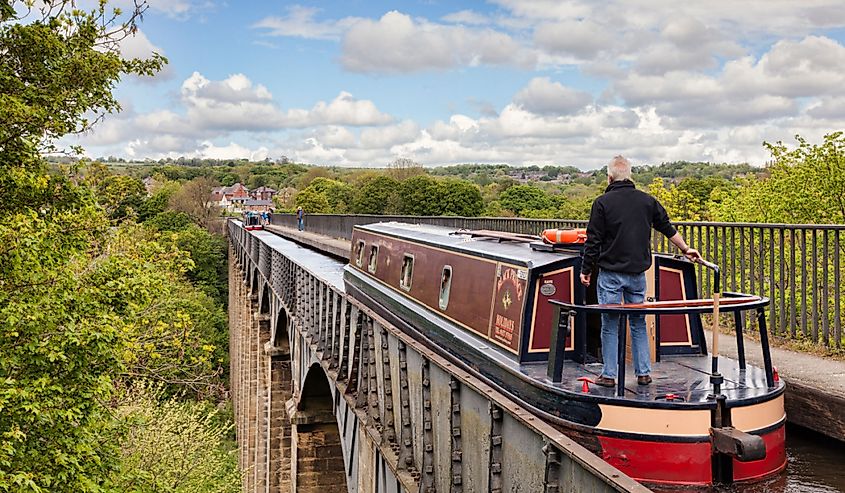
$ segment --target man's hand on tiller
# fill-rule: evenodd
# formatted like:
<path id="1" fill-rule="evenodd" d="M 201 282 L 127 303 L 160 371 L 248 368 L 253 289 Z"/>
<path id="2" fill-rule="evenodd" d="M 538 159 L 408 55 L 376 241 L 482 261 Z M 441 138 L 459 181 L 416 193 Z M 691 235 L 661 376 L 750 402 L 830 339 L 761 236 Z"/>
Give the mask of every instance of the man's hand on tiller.
<path id="1" fill-rule="evenodd" d="M 591 274 L 587 274 L 581 273 L 580 275 L 580 279 L 581 283 L 585 286 L 589 286 L 591 281 Z"/>

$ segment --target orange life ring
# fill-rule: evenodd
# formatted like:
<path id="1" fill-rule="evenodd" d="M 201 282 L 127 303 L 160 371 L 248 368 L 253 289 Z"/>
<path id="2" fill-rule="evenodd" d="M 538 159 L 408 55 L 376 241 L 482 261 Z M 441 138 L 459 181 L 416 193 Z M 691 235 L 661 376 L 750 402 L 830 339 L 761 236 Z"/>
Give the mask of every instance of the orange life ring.
<path id="1" fill-rule="evenodd" d="M 542 232 L 542 237 L 545 242 L 556 244 L 564 243 L 565 244 L 570 244 L 585 243 L 587 236 L 585 228 L 580 228 L 576 229 L 547 229 Z"/>

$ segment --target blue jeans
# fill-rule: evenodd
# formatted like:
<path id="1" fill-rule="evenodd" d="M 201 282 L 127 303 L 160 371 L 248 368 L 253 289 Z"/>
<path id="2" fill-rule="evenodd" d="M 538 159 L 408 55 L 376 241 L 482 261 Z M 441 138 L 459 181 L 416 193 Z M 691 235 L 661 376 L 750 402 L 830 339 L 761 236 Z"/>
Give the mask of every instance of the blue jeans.
<path id="1" fill-rule="evenodd" d="M 303 231 L 304 229 L 304 219 L 302 218 L 298 218 L 298 229 L 299 231 Z"/>
<path id="2" fill-rule="evenodd" d="M 646 289 L 646 282 L 645 273 L 631 274 L 601 270 L 598 275 L 597 291 L 599 304 L 613 304 L 624 303 L 643 303 Z M 651 372 L 650 357 L 650 351 L 645 321 L 645 317 L 641 315 L 629 315 L 628 319 L 630 326 L 632 351 L 634 368 L 637 376 L 647 375 Z M 602 375 L 609 378 L 616 378 L 618 365 L 618 333 L 619 315 L 602 314 L 602 326 L 601 333 L 602 353 L 604 365 Z"/>

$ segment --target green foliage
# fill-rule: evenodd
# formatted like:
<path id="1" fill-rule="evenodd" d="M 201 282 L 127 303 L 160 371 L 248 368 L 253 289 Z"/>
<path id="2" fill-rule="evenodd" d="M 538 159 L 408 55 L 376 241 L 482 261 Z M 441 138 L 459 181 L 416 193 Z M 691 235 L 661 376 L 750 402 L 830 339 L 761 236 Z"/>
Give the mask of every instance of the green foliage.
<path id="1" fill-rule="evenodd" d="M 762 180 L 750 179 L 742 180 L 738 189 L 725 191 L 720 195 L 721 203 L 713 207 L 715 216 L 721 220 L 734 221 L 756 221 L 794 223 L 845 224 L 845 136 L 841 131 L 826 135 L 821 145 L 811 144 L 797 135 L 798 146 L 791 150 L 781 142 L 764 144 L 772 154 L 773 162 L 767 169 L 769 177 Z"/>
<path id="2" fill-rule="evenodd" d="M 103 206 L 109 218 L 113 220 L 122 220 L 136 217 L 145 200 L 146 192 L 142 181 L 127 176 L 117 175 L 111 175 L 98 184 L 96 191 L 98 203 Z"/>
<path id="3" fill-rule="evenodd" d="M 349 212 L 351 208 L 353 192 L 352 188 L 348 185 L 339 181 L 322 177 L 317 177 L 302 191 L 311 190 L 325 197 L 326 201 L 331 212 L 340 214 Z"/>
<path id="4" fill-rule="evenodd" d="M 131 223 L 135 215 L 144 220 L 164 214 L 165 194 L 145 199 L 145 189 L 136 178 L 113 174 L 97 163 L 86 167 L 58 165 L 48 169 L 38 153 L 55 149 L 54 141 L 69 133 L 85 131 L 103 115 L 120 109 L 111 89 L 126 74 L 152 75 L 164 61 L 159 55 L 143 60 L 121 59 L 118 41 L 134 31 L 145 4 L 124 14 L 107 10 L 106 2 L 96 2 L 92 13 L 77 9 L 75 1 L 47 0 L 20 17 L 7 1 L 0 2 L 0 177 L 0 327 L 0 491 L 63 492 L 154 491 L 124 486 L 127 479 L 157 475 L 151 464 L 145 472 L 131 464 L 132 455 L 120 455 L 134 445 L 126 418 L 112 408 L 115 386 L 140 378 L 165 381 L 169 393 L 219 394 L 220 379 L 214 375 L 226 359 L 225 314 L 220 303 L 210 296 L 211 271 L 219 269 L 220 245 L 187 226 L 174 233 L 162 233 L 157 227 L 174 226 L 173 216 L 148 229 Z M 208 456 L 207 482 L 237 485 L 230 456 L 225 467 Z M 179 464 L 165 444 L 152 444 L 143 454 L 156 452 L 171 464 Z M 220 450 L 221 429 L 212 432 L 216 447 L 203 442 L 206 451 Z M 233 491 L 192 485 L 177 491 Z M 197 431 L 186 419 L 181 426 Z"/>
<path id="5" fill-rule="evenodd" d="M 422 174 L 408 178 L 400 183 L 399 189 L 400 207 L 400 214 L 428 216 L 435 215 L 440 215 L 442 200 L 442 192 L 443 190 L 435 179 L 428 175 Z"/>
<path id="6" fill-rule="evenodd" d="M 703 207 L 702 203 L 691 193 L 687 190 L 672 184 L 667 189 L 664 185 L 662 178 L 656 177 L 648 187 L 648 192 L 656 198 L 663 206 L 666 210 L 670 218 L 675 221 L 696 221 L 701 220 L 700 212 Z"/>
<path id="7" fill-rule="evenodd" d="M 183 212 L 168 210 L 162 212 L 147 220 L 144 224 L 149 227 L 157 229 L 158 231 L 167 232 L 171 232 L 182 231 L 194 224 L 190 216 Z"/>
<path id="8" fill-rule="evenodd" d="M 365 181 L 355 194 L 353 202 L 353 212 L 357 214 L 383 214 L 391 212 L 389 209 L 390 203 L 399 200 L 396 196 L 399 186 L 399 182 L 388 176 L 382 175 L 371 178 Z"/>
<path id="9" fill-rule="evenodd" d="M 307 214 L 311 214 L 328 213 L 332 212 L 328 200 L 325 195 L 311 188 L 306 188 L 296 194 L 294 201 L 296 207 L 302 207 Z"/>
<path id="10" fill-rule="evenodd" d="M 103 1 L 90 12 L 78 10 L 71 1 L 45 1 L 20 17 L 3 1 L 0 18 L 0 170 L 0 271 L 0 489 L 6 491 L 96 492 L 109 489 L 108 478 L 116 466 L 115 422 L 106 406 L 115 376 L 122 371 L 123 320 L 111 309 L 111 294 L 103 289 L 103 283 L 117 282 L 126 275 L 106 268 L 107 252 L 100 247 L 106 239 L 108 220 L 87 189 L 68 179 L 66 167 L 49 174 L 38 152 L 55 150 L 55 140 L 67 134 L 87 130 L 101 115 L 120 109 L 111 89 L 124 74 L 151 75 L 164 61 L 157 54 L 149 60 L 121 59 L 118 39 L 134 31 L 139 9 L 113 17 Z M 125 217 L 138 202 L 133 194 L 133 185 L 122 178 L 106 184 L 108 207 L 115 218 Z"/>
<path id="11" fill-rule="evenodd" d="M 483 202 L 479 188 L 471 183 L 466 181 L 452 178 L 448 178 L 439 182 L 440 209 L 437 215 L 471 216 L 477 216 L 483 211 Z"/>
<path id="12" fill-rule="evenodd" d="M 180 250 L 188 253 L 193 264 L 187 273 L 187 278 L 194 285 L 225 306 L 227 299 L 227 267 L 226 260 L 227 245 L 224 237 L 211 233 L 191 223 L 185 227 L 175 231 L 169 235 L 164 235 L 158 240 L 166 245 L 171 244 Z"/>
<path id="13" fill-rule="evenodd" d="M 121 319 L 104 307 L 98 280 L 105 279 L 97 263 L 90 265 L 85 251 L 87 245 L 101 237 L 104 218 L 91 202 L 82 202 L 76 208 L 57 210 L 46 216 L 30 210 L 4 216 L 0 222 L 0 271 L 0 437 L 0 490 L 23 491 L 99 491 L 103 481 L 115 465 L 115 446 L 105 437 L 110 434 L 113 424 L 103 403 L 109 396 L 113 376 L 122 367 L 115 349 L 121 339 Z"/>
<path id="14" fill-rule="evenodd" d="M 113 86 L 125 74 L 151 75 L 159 70 L 165 61 L 160 55 L 153 55 L 149 60 L 123 59 L 120 55 L 118 41 L 122 34 L 132 32 L 139 11 L 130 12 L 130 16 L 111 21 L 112 15 L 103 1 L 92 12 L 78 11 L 70 0 L 44 1 L 45 7 L 31 10 L 25 18 L 15 14 L 4 16 L 0 25 L 0 93 L 0 122 L 0 141 L 5 154 L 30 154 L 38 145 L 52 151 L 52 141 L 62 136 L 87 130 L 99 115 L 119 110 L 119 103 L 112 93 Z"/>
<path id="15" fill-rule="evenodd" d="M 139 493 L 171 492 L 176 493 L 238 493 L 241 487 L 241 480 L 237 465 L 237 450 L 228 441 L 233 426 L 219 417 L 219 411 L 207 403 L 178 400 L 169 396 L 162 386 L 146 384 L 142 380 L 128 388 L 116 411 L 118 418 L 127 424 L 129 429 L 121 445 L 121 469 L 112 476 L 117 491 Z"/>
<path id="16" fill-rule="evenodd" d="M 145 199 L 138 211 L 138 221 L 143 222 L 148 220 L 160 214 L 166 210 L 170 199 L 179 190 L 179 185 L 175 182 L 167 182 L 154 191 L 151 196 Z"/>
<path id="17" fill-rule="evenodd" d="M 175 391 L 179 388 L 187 388 L 203 396 L 219 392 L 215 372 L 226 362 L 225 317 L 222 306 L 197 286 L 192 285 L 186 277 L 195 266 L 188 253 L 176 247 L 180 236 L 184 232 L 161 235 L 153 230 L 132 224 L 124 224 L 112 233 L 105 247 L 109 254 L 99 261 L 100 268 L 93 275 L 92 282 L 100 288 L 100 300 L 104 307 L 119 318 L 123 345 L 116 347 L 125 368 L 124 376 L 135 378 L 145 378 L 167 383 Z"/>
<path id="18" fill-rule="evenodd" d="M 545 210 L 552 209 L 553 203 L 549 196 L 542 190 L 536 187 L 529 185 L 514 185 L 503 192 L 500 196 L 500 200 L 502 207 L 511 211 L 518 216 L 522 215 L 523 211 L 534 210 Z"/>

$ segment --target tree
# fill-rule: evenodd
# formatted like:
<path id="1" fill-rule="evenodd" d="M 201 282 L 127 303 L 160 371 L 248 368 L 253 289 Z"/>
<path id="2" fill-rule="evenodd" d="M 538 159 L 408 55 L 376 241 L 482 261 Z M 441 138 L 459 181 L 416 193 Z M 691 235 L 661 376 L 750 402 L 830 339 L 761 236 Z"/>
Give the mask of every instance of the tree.
<path id="1" fill-rule="evenodd" d="M 324 197 L 328 205 L 328 213 L 342 214 L 349 212 L 351 208 L 353 193 L 352 188 L 348 185 L 340 181 L 319 177 L 311 181 L 311 182 L 305 190 L 311 190 Z"/>
<path id="2" fill-rule="evenodd" d="M 140 206 L 138 213 L 138 221 L 146 221 L 162 213 L 167 209 L 170 199 L 179 189 L 180 185 L 175 182 L 167 181 L 159 186 L 153 191 L 152 195 L 145 200 Z"/>
<path id="3" fill-rule="evenodd" d="M 355 194 L 353 202 L 353 212 L 359 214 L 384 214 L 389 211 L 392 198 L 398 193 L 399 182 L 388 176 L 383 175 L 371 178 L 365 181 Z"/>
<path id="4" fill-rule="evenodd" d="M 211 194 L 213 189 L 217 186 L 217 182 L 212 178 L 205 176 L 201 176 L 191 180 L 183 185 L 180 190 L 173 194 L 170 199 L 170 207 L 175 210 L 183 212 L 189 215 L 196 223 L 205 228 L 208 228 L 213 218 L 219 216 L 219 211 L 213 204 L 211 200 Z"/>
<path id="5" fill-rule="evenodd" d="M 103 206 L 109 218 L 117 221 L 137 217 L 143 205 L 146 195 L 145 187 L 141 181 L 124 175 L 110 175 L 101 181 L 96 189 L 98 203 Z"/>
<path id="6" fill-rule="evenodd" d="M 674 185 L 670 185 L 668 189 L 664 186 L 663 178 L 657 177 L 650 184 L 648 189 L 650 194 L 656 198 L 666 210 L 671 220 L 676 221 L 696 221 L 701 220 L 699 213 L 703 207 L 701 203 L 689 192 Z"/>
<path id="7" fill-rule="evenodd" d="M 116 465 L 115 422 L 105 405 L 111 394 L 113 377 L 122 367 L 120 356 L 122 321 L 103 302 L 108 294 L 98 281 L 115 281 L 100 271 L 99 256 L 109 223 L 89 191 L 68 178 L 69 166 L 49 173 L 40 152 L 59 150 L 54 142 L 67 134 L 85 131 L 106 114 L 120 109 L 111 89 L 126 74 L 151 75 L 165 62 L 158 54 L 147 60 L 123 59 L 118 42 L 136 31 L 136 22 L 147 6 L 137 4 L 125 14 L 111 12 L 102 1 L 90 12 L 81 11 L 69 0 L 45 0 L 34 4 L 4 0 L 0 2 L 0 153 L 0 294 L 0 472 L 0 491 L 94 492 L 109 489 L 109 478 Z"/>
<path id="8" fill-rule="evenodd" d="M 398 158 L 388 166 L 388 176 L 398 181 L 403 181 L 413 177 L 425 174 L 424 168 L 418 163 L 408 158 Z"/>
<path id="9" fill-rule="evenodd" d="M 126 388 L 115 411 L 119 418 L 130 425 L 126 438 L 121 443 L 121 468 L 113 479 L 116 491 L 129 491 L 141 493 L 167 492 L 178 493 L 238 493 L 241 489 L 241 480 L 237 465 L 237 452 L 222 446 L 232 432 L 232 426 L 219 416 L 220 412 L 207 403 L 180 400 L 168 395 L 163 386 L 140 381 Z"/>
<path id="10" fill-rule="evenodd" d="M 401 182 L 399 188 L 400 214 L 412 215 L 431 216 L 440 215 L 442 210 L 442 194 L 443 190 L 435 179 L 428 175 L 416 175 Z"/>
<path id="11" fill-rule="evenodd" d="M 300 190 L 304 189 L 310 185 L 312 181 L 318 178 L 322 178 L 333 179 L 334 177 L 330 171 L 323 167 L 316 166 L 309 169 L 299 178 L 298 187 Z"/>
<path id="12" fill-rule="evenodd" d="M 331 208 L 325 195 L 311 188 L 306 188 L 295 195 L 295 205 L 302 208 L 306 213 L 310 214 L 331 213 Z"/>
<path id="13" fill-rule="evenodd" d="M 825 136 L 822 144 L 811 144 L 800 136 L 796 136 L 798 146 L 791 149 L 781 142 L 764 144 L 772 155 L 773 161 L 766 170 L 770 176 L 763 179 L 744 179 L 735 193 L 729 194 L 714 211 L 720 220 L 756 220 L 769 222 L 842 224 L 845 220 L 845 134 L 840 131 Z"/>
<path id="14" fill-rule="evenodd" d="M 553 202 L 543 190 L 531 185 L 513 185 L 500 194 L 500 201 L 502 207 L 511 211 L 517 216 L 521 216 L 523 211 L 532 210 L 547 210 L 553 208 Z"/>
<path id="15" fill-rule="evenodd" d="M 478 216 L 483 211 L 483 202 L 479 188 L 472 183 L 467 181 L 453 178 L 448 178 L 440 181 L 439 186 L 440 190 L 438 195 L 441 197 L 441 207 L 440 214 L 445 215 L 467 216 L 469 217 Z"/>

